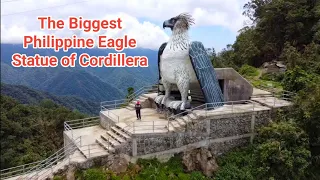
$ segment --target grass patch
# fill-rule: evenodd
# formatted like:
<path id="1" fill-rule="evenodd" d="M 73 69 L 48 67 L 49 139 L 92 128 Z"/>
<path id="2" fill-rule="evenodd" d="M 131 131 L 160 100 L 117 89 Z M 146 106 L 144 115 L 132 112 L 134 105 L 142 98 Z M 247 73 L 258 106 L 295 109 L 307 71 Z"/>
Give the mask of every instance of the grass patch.
<path id="1" fill-rule="evenodd" d="M 239 73 L 244 76 L 247 77 L 254 77 L 259 75 L 260 74 L 258 69 L 254 67 L 248 65 L 244 65 L 239 69 Z"/>

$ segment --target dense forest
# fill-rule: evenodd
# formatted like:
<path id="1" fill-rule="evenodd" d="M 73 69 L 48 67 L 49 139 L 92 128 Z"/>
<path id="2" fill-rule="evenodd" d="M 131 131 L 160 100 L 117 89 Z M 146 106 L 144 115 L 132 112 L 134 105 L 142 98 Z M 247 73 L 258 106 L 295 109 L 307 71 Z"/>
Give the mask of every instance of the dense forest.
<path id="1" fill-rule="evenodd" d="M 1 95 L 1 129 L 0 133 L 1 139 L 1 169 L 7 168 L 41 160 L 51 155 L 63 146 L 63 122 L 67 120 L 78 119 L 86 117 L 86 116 L 78 112 L 74 112 L 62 106 L 57 105 L 50 100 L 44 100 L 39 103 L 39 105 L 27 105 L 21 104 L 12 98 L 10 97 Z"/>
<path id="2" fill-rule="evenodd" d="M 320 165 L 320 2 L 316 0 L 252 0 L 244 5 L 244 15 L 251 18 L 253 25 L 242 28 L 234 44 L 228 46 L 217 55 L 213 54 L 213 63 L 215 67 L 233 67 L 247 77 L 259 74 L 254 72 L 265 62 L 276 61 L 283 61 L 287 68 L 286 73 L 275 73 L 263 74 L 259 79 L 255 79 L 253 85 L 258 81 L 257 85 L 263 85 L 264 80 L 273 81 L 274 87 L 297 93 L 294 99 L 294 104 L 289 111 L 280 113 L 278 118 L 268 127 L 262 129 L 258 135 L 254 145 L 226 155 L 226 160 L 222 162 L 222 167 L 216 179 L 320 179 L 319 169 Z"/>

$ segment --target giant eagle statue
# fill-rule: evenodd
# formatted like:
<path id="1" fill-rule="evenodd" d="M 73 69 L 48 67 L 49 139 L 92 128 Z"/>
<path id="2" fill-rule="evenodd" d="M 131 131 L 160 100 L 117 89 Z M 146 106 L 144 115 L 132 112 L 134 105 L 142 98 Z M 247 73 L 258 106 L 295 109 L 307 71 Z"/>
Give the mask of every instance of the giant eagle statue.
<path id="1" fill-rule="evenodd" d="M 158 97 L 162 93 L 163 95 L 156 99 L 156 101 L 163 106 L 167 104 L 168 99 L 172 94 L 173 86 L 177 87 L 180 94 L 181 98 L 178 108 L 183 112 L 186 108 L 190 108 L 190 103 L 188 103 L 188 93 L 191 84 L 199 84 L 206 103 L 213 107 L 221 106 L 223 101 L 223 95 L 212 64 L 206 50 L 201 42 L 193 41 L 191 42 L 189 38 L 188 31 L 193 23 L 194 25 L 194 19 L 187 13 L 183 13 L 179 15 L 163 22 L 163 28 L 171 28 L 172 34 L 168 42 L 163 43 L 160 47 L 158 53 L 159 86 L 162 86 L 162 91 L 159 87 L 158 92 L 159 92 Z"/>

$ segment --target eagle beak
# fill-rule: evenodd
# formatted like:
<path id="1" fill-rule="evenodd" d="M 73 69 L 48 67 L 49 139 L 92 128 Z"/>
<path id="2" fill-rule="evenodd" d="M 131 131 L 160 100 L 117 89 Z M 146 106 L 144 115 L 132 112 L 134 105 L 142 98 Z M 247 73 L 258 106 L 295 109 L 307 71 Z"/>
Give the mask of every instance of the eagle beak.
<path id="1" fill-rule="evenodd" d="M 165 29 L 167 27 L 171 28 L 171 29 L 175 26 L 168 20 L 167 20 L 163 22 L 163 29 Z"/>

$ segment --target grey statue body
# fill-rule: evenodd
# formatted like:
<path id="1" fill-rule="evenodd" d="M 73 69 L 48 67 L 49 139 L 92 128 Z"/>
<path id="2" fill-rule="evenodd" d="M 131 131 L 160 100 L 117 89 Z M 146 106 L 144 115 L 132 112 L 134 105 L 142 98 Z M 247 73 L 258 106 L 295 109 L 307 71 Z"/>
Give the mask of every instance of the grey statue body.
<path id="1" fill-rule="evenodd" d="M 184 25 L 185 21 L 179 21 L 179 19 L 171 26 L 172 34 L 160 58 L 160 66 L 161 80 L 164 87 L 165 92 L 165 96 L 162 100 L 161 104 L 165 105 L 167 100 L 170 96 L 172 85 L 176 84 L 178 88 L 181 95 L 181 99 L 182 103 L 179 110 L 185 110 L 185 106 L 187 102 L 190 83 L 197 83 L 197 78 L 189 56 L 189 51 L 190 43 L 188 33 L 188 28 Z M 167 24 L 171 24 L 168 21 Z M 166 26 L 165 21 L 164 26 L 165 28 L 165 24 Z"/>

